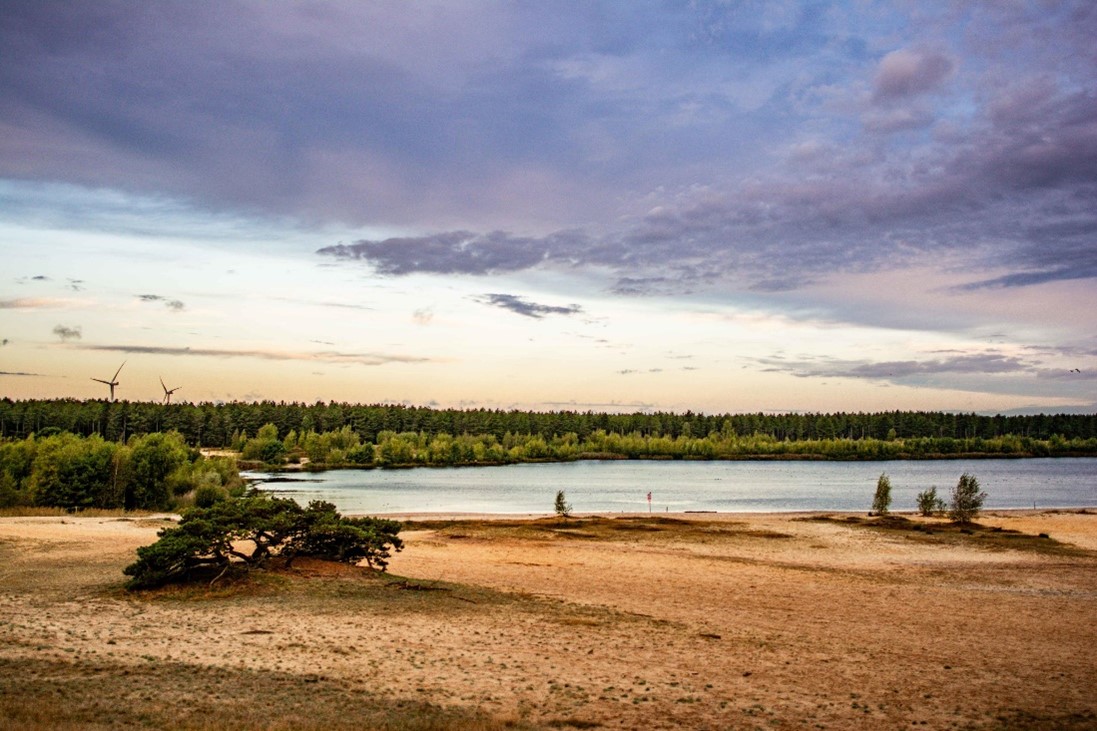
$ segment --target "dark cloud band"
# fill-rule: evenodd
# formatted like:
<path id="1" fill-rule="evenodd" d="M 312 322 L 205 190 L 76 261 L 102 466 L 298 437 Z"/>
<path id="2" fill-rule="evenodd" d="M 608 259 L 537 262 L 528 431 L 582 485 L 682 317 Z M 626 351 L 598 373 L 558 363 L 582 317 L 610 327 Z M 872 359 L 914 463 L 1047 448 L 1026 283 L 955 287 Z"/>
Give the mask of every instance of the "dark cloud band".
<path id="1" fill-rule="evenodd" d="M 531 302 L 522 297 L 510 294 L 494 293 L 477 298 L 481 303 L 501 308 L 523 316 L 539 319 L 549 315 L 573 315 L 582 313 L 582 309 L 579 305 L 555 306 L 547 305 Z"/>

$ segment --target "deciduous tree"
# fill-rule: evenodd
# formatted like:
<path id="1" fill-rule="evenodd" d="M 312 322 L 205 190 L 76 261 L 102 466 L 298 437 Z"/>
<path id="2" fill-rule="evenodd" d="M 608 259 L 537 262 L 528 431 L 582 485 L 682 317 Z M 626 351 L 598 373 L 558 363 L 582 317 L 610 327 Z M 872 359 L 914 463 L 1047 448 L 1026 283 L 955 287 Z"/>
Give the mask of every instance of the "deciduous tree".
<path id="1" fill-rule="evenodd" d="M 958 483 L 953 492 L 948 516 L 954 521 L 963 524 L 971 523 L 978 515 L 986 498 L 986 493 L 981 491 L 976 477 L 965 472 L 960 478 Z"/>
<path id="2" fill-rule="evenodd" d="M 888 513 L 891 501 L 891 486 L 890 479 L 886 473 L 881 473 L 878 479 L 872 506 L 872 512 L 882 516 Z"/>

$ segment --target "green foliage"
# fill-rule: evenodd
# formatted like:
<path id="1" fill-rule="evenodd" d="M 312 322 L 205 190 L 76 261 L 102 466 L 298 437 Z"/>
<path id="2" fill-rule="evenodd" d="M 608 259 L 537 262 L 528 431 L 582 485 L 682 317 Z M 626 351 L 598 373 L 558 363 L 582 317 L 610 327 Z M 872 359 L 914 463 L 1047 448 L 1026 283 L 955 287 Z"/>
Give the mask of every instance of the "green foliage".
<path id="1" fill-rule="evenodd" d="M 268 464 L 280 464 L 283 460 L 286 450 L 283 442 L 276 439 L 257 437 L 246 441 L 243 447 L 242 453 L 243 459 L 258 461 Z"/>
<path id="2" fill-rule="evenodd" d="M 0 397 L 0 439 L 61 431 L 87 436 L 97 434 L 111 443 L 154 432 L 179 431 L 188 444 L 247 450 L 246 458 L 275 465 L 307 458 L 317 467 L 341 465 L 384 466 L 493 464 L 529 461 L 557 461 L 596 457 L 667 459 L 817 458 L 835 460 L 955 458 L 973 456 L 1097 456 L 1097 414 L 1002 416 L 932 412 L 824 413 L 787 414 L 609 413 L 565 411 L 543 412 L 437 409 L 396 405 L 329 403 L 290 403 L 164 404 L 118 401 L 32 400 L 19 402 Z M 28 488 L 19 472 L 9 470 L 24 493 Z M 374 445 L 373 461 L 366 461 L 363 448 Z"/>
<path id="3" fill-rule="evenodd" d="M 397 521 L 366 517 L 342 517 L 332 503 L 313 500 L 305 510 L 301 521 L 302 531 L 292 544 L 293 555 L 306 555 L 333 561 L 356 564 L 364 560 L 372 568 L 384 570 L 390 557 L 389 545 L 399 552 L 403 545 L 397 535 L 401 527 Z"/>
<path id="4" fill-rule="evenodd" d="M 882 473 L 878 479 L 873 501 L 872 506 L 872 512 L 879 515 L 885 515 L 888 513 L 891 501 L 891 486 L 890 479 L 886 473 Z"/>
<path id="5" fill-rule="evenodd" d="M 233 496 L 239 497 L 244 494 L 246 487 L 244 482 L 240 475 L 234 459 L 226 457 L 212 457 L 191 462 L 187 477 L 189 489 L 197 489 L 204 485 L 213 485 L 221 487 Z"/>
<path id="6" fill-rule="evenodd" d="M 976 477 L 965 472 L 960 478 L 958 484 L 953 490 L 951 503 L 949 509 L 949 517 L 955 522 L 964 524 L 972 522 L 978 515 L 987 496 L 985 492 L 980 491 L 980 487 Z"/>
<path id="7" fill-rule="evenodd" d="M 85 439 L 69 433 L 63 433 L 37 440 L 35 456 L 28 482 L 29 491 L 37 505 L 63 507 L 72 509 L 89 508 L 108 508 L 121 506 L 125 488 L 125 472 L 123 468 L 127 456 L 120 445 L 106 441 L 96 435 Z"/>
<path id="8" fill-rule="evenodd" d="M 0 508 L 8 508 L 24 504 L 25 497 L 22 492 L 18 489 L 18 485 L 15 479 L 9 472 L 0 469 Z"/>
<path id="9" fill-rule="evenodd" d="M 373 463 L 375 450 L 373 444 L 363 444 L 350 449 L 346 454 L 346 458 L 348 462 L 357 465 L 369 465 Z"/>
<path id="10" fill-rule="evenodd" d="M 198 451 L 188 447 L 179 432 L 155 433 L 131 438 L 128 445 L 105 441 L 96 434 L 86 438 L 67 432 L 61 432 L 45 438 L 34 437 L 15 442 L 0 443 L 0 506 L 35 505 L 75 510 L 88 508 L 165 510 L 174 507 L 178 497 L 204 486 L 211 486 L 230 494 L 242 494 L 243 484 L 234 460 L 222 458 L 204 460 Z"/>
<path id="11" fill-rule="evenodd" d="M 947 510 L 947 505 L 943 499 L 938 496 L 937 489 L 935 485 L 928 490 L 918 493 L 916 497 L 917 508 L 922 516 L 927 517 L 943 513 Z"/>
<path id="12" fill-rule="evenodd" d="M 0 471 L 9 473 L 16 483 L 17 487 L 22 488 L 24 481 L 28 479 L 31 473 L 37 449 L 37 438 L 33 435 L 25 440 L 6 442 L 0 442 Z"/>
<path id="13" fill-rule="evenodd" d="M 128 509 L 142 508 L 162 510 L 171 507 L 174 495 L 188 492 L 187 468 L 190 463 L 190 452 L 179 432 L 155 433 L 131 439 L 128 466 L 129 481 L 125 495 L 124 506 Z"/>
<path id="14" fill-rule="evenodd" d="M 554 510 L 557 516 L 564 518 L 570 517 L 572 510 L 572 505 L 566 501 L 565 492 L 562 490 L 558 490 L 556 494 L 554 505 Z"/>
<path id="15" fill-rule="evenodd" d="M 210 507 L 217 502 L 227 499 L 229 496 L 227 491 L 223 488 L 210 484 L 202 485 L 195 489 L 194 494 L 194 503 L 196 507 L 202 508 L 206 508 Z"/>
<path id="16" fill-rule="evenodd" d="M 273 497 L 253 491 L 243 497 L 216 501 L 209 505 L 186 511 L 177 526 L 160 531 L 157 543 L 137 549 L 138 560 L 123 570 L 131 578 L 126 587 L 133 589 L 151 588 L 175 581 L 185 581 L 236 565 L 244 569 L 261 566 L 273 556 L 284 556 L 288 561 L 297 556 L 311 556 L 354 564 L 364 561 L 373 568 L 385 570 L 391 550 L 401 551 L 404 543 L 397 537 L 401 525 L 394 521 L 371 518 L 347 518 L 340 515 L 330 503 L 315 501 L 303 509 L 293 500 Z"/>
<path id="17" fill-rule="evenodd" d="M 242 449 L 245 438 L 269 424 L 277 435 L 296 431 L 298 448 L 310 431 L 321 434 L 349 429 L 364 443 L 382 444 L 381 433 L 425 435 L 427 442 L 442 434 L 453 439 L 490 437 L 502 445 L 506 433 L 542 438 L 560 459 L 569 450 L 552 442 L 568 434 L 576 434 L 580 446 L 596 432 L 666 440 L 671 444 L 684 437 L 682 458 L 716 448 L 716 458 L 750 455 L 750 444 L 758 439 L 759 456 L 808 454 L 833 459 L 910 458 L 988 454 L 1027 456 L 1077 456 L 1097 454 L 1097 414 L 982 415 L 957 413 L 896 411 L 868 413 L 703 414 L 695 413 L 606 413 L 569 411 L 535 412 L 482 409 L 457 410 L 382 404 L 246 402 L 188 404 L 66 399 L 17 401 L 0 397 L 0 438 L 21 438 L 52 428 L 87 436 L 96 433 L 109 441 L 121 441 L 134 434 L 179 430 L 189 444 Z M 498 455 L 486 455 L 484 461 L 498 461 Z M 805 451 L 801 442 L 814 443 Z M 504 453 L 516 445 L 506 443 Z M 450 463 L 460 463 L 455 455 Z"/>
<path id="18" fill-rule="evenodd" d="M 261 426 L 257 433 L 257 439 L 266 441 L 267 440 L 278 440 L 278 427 L 274 424 L 269 422 Z"/>

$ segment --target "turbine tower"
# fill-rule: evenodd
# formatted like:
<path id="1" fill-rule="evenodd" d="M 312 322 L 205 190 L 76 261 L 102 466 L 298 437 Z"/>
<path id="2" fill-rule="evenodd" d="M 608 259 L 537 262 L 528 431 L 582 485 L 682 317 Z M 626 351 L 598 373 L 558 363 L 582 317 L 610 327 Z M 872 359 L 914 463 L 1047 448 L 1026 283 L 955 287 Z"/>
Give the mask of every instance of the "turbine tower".
<path id="1" fill-rule="evenodd" d="M 119 383 L 117 379 L 118 375 L 125 364 L 125 360 L 114 375 L 111 380 L 107 380 L 92 378 L 91 380 L 99 382 L 108 385 L 110 390 L 110 401 L 114 403 L 115 397 L 115 388 Z"/>
<path id="2" fill-rule="evenodd" d="M 164 391 L 164 395 L 163 404 L 170 404 L 171 395 L 176 391 L 180 389 L 181 386 L 170 389 L 167 388 L 161 376 L 160 379 L 161 384 Z"/>

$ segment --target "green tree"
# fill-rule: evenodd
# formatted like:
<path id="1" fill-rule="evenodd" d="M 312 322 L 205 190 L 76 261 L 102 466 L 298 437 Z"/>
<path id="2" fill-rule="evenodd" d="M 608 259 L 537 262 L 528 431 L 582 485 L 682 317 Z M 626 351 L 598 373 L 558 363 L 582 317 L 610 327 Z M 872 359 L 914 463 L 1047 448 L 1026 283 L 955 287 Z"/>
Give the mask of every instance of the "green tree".
<path id="1" fill-rule="evenodd" d="M 18 488 L 16 481 L 8 471 L 0 469 L 0 508 L 14 507 L 25 502 L 25 496 Z"/>
<path id="2" fill-rule="evenodd" d="M 332 561 L 355 564 L 365 561 L 371 568 L 385 570 L 390 556 L 389 545 L 396 551 L 402 550 L 403 544 L 397 535 L 401 527 L 397 521 L 367 517 L 342 517 L 332 503 L 321 501 L 312 501 L 302 514 L 299 524 L 299 532 L 290 543 L 287 551 L 291 556 L 304 555 Z"/>
<path id="3" fill-rule="evenodd" d="M 937 489 L 935 485 L 928 490 L 918 493 L 916 497 L 916 501 L 919 512 L 922 516 L 927 517 L 942 513 L 948 508 L 944 500 L 938 496 Z"/>
<path id="4" fill-rule="evenodd" d="M 891 485 L 889 477 L 886 473 L 881 473 L 878 479 L 875 493 L 872 505 L 872 512 L 879 515 L 885 515 L 888 513 L 891 501 Z"/>
<path id="5" fill-rule="evenodd" d="M 227 499 L 229 496 L 226 490 L 218 486 L 210 484 L 203 484 L 196 488 L 194 492 L 194 505 L 200 508 L 207 508 L 220 501 Z"/>
<path id="6" fill-rule="evenodd" d="M 566 501 L 565 493 L 563 490 L 559 490 L 556 494 L 554 505 L 554 509 L 557 516 L 564 518 L 570 517 L 572 510 L 572 505 Z"/>
<path id="7" fill-rule="evenodd" d="M 980 487 L 976 477 L 965 472 L 960 478 L 957 485 L 953 491 L 949 511 L 949 516 L 953 521 L 963 524 L 971 523 L 978 515 L 987 496 L 985 492 L 980 491 Z"/>
<path id="8" fill-rule="evenodd" d="M 29 490 L 38 505 L 63 507 L 72 509 L 121 507 L 120 453 L 126 448 L 95 435 L 84 439 L 68 432 L 38 440 L 38 445 L 29 480 Z"/>
<path id="9" fill-rule="evenodd" d="M 146 509 L 161 510 L 170 508 L 175 494 L 186 492 L 189 487 L 176 472 L 184 472 L 190 461 L 190 453 L 180 433 L 154 433 L 131 439 L 130 444 L 128 479 L 125 496 L 125 509 Z M 180 486 L 177 490 L 173 482 Z"/>
<path id="10" fill-rule="evenodd" d="M 285 444 L 277 438 L 277 428 L 271 424 L 266 424 L 260 429 L 258 434 L 255 438 L 247 439 L 242 448 L 243 459 L 260 461 L 269 464 L 280 464 L 286 452 Z"/>
<path id="11" fill-rule="evenodd" d="M 171 582 L 218 576 L 234 566 L 244 571 L 264 565 L 273 557 L 280 556 L 289 561 L 300 555 L 357 564 L 364 560 L 371 568 L 386 570 L 391 550 L 400 551 L 404 545 L 397 535 L 401 526 L 395 521 L 371 518 L 345 518 L 329 503 L 315 501 L 303 509 L 293 500 L 273 497 L 253 491 L 243 497 L 216 501 L 207 507 L 197 507 L 186 511 L 177 526 L 160 530 L 157 543 L 137 549 L 137 561 L 125 568 L 124 573 L 131 578 L 127 584 L 130 589 L 152 588 Z"/>
<path id="12" fill-rule="evenodd" d="M 276 425 L 268 422 L 258 429 L 257 438 L 263 440 L 274 440 L 278 439 L 278 429 Z"/>
<path id="13" fill-rule="evenodd" d="M 373 463 L 374 459 L 374 446 L 371 444 L 362 444 L 349 450 L 346 455 L 347 461 L 353 464 L 360 465 L 369 465 Z"/>

